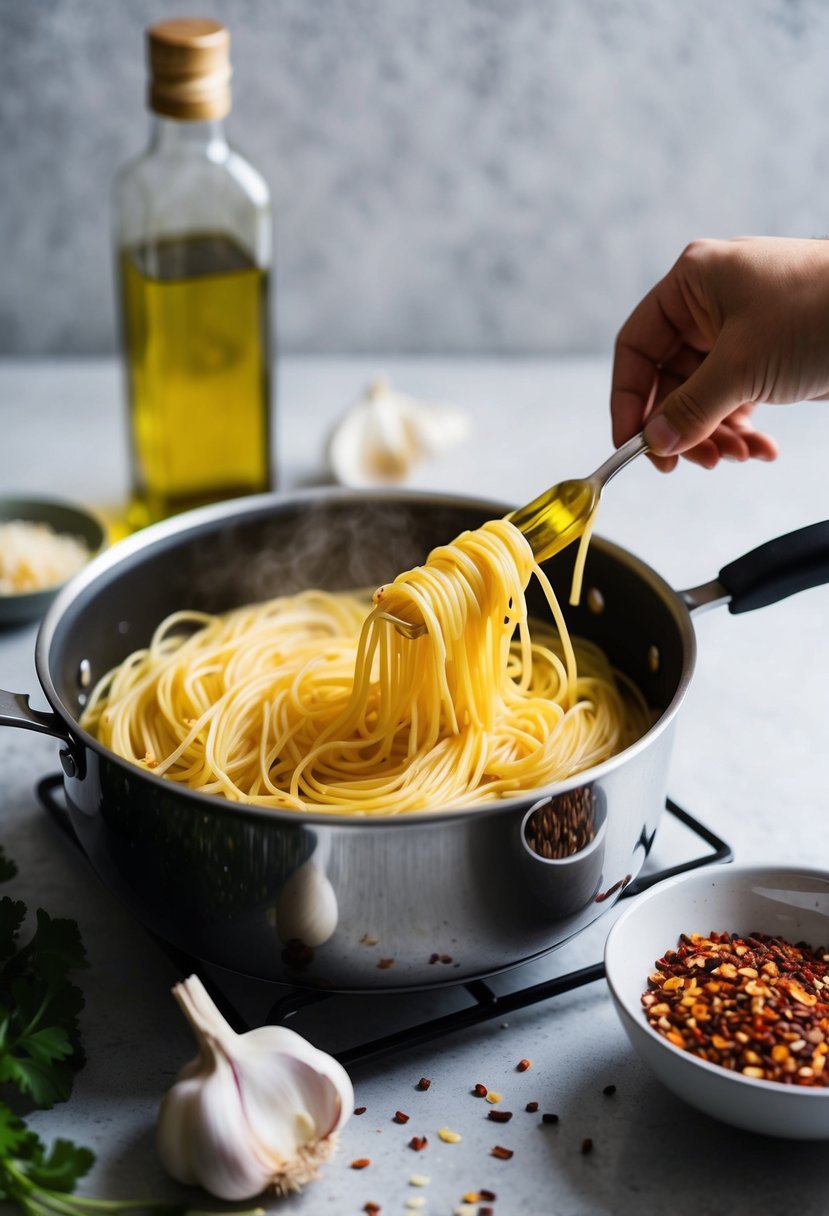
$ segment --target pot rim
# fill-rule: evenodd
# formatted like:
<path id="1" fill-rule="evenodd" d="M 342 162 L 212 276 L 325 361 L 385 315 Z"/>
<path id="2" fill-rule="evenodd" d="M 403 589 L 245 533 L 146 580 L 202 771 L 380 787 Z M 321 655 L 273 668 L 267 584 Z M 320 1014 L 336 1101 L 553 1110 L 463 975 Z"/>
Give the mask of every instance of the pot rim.
<path id="1" fill-rule="evenodd" d="M 220 521 L 241 521 L 250 516 L 264 515 L 296 505 L 321 503 L 339 499 L 351 503 L 385 502 L 401 505 L 423 503 L 428 505 L 479 509 L 491 519 L 509 513 L 515 506 L 490 499 L 421 490 L 353 489 L 329 486 L 256 495 L 198 508 L 147 527 L 97 555 L 58 593 L 39 627 L 35 647 L 35 667 L 41 687 L 51 707 L 65 725 L 70 740 L 90 749 L 134 778 L 138 776 L 169 796 L 171 788 L 197 810 L 206 808 L 239 817 L 297 825 L 342 825 L 347 831 L 370 826 L 391 827 L 419 826 L 471 816 L 492 815 L 527 809 L 528 805 L 602 779 L 652 745 L 674 719 L 692 678 L 696 657 L 696 637 L 689 609 L 678 592 L 649 565 L 623 547 L 594 533 L 590 542 L 631 567 L 669 605 L 679 632 L 684 656 L 681 675 L 671 700 L 647 732 L 623 751 L 564 780 L 526 790 L 511 797 L 460 807 L 379 815 L 292 810 L 243 803 L 200 792 L 132 764 L 109 749 L 83 728 L 58 694 L 51 672 L 50 653 L 56 632 L 68 608 L 103 575 L 141 553 L 192 531 L 194 535 Z"/>

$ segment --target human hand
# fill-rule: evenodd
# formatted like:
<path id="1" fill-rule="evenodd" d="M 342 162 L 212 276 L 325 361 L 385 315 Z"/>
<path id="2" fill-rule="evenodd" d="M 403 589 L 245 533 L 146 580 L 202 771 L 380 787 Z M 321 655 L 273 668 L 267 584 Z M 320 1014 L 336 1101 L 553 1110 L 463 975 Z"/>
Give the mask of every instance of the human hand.
<path id="1" fill-rule="evenodd" d="M 751 416 L 757 402 L 780 403 L 829 398 L 829 240 L 751 237 L 728 241 L 700 240 L 688 246 L 665 277 L 639 303 L 616 336 L 611 393 L 612 435 L 617 446 L 644 427 L 654 464 L 666 472 L 674 468 L 680 456 L 709 469 L 721 460 L 774 459 L 779 449 L 772 437 L 754 428 Z"/>

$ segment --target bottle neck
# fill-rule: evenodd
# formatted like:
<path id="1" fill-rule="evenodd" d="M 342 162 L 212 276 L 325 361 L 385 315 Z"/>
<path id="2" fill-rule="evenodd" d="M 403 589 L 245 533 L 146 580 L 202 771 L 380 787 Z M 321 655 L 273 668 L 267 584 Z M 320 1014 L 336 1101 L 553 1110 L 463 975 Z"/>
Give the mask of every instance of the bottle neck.
<path id="1" fill-rule="evenodd" d="M 187 121 L 170 118 L 152 113 L 151 118 L 149 148 L 151 152 L 165 155 L 202 156 L 212 160 L 223 160 L 229 151 L 223 120 Z"/>

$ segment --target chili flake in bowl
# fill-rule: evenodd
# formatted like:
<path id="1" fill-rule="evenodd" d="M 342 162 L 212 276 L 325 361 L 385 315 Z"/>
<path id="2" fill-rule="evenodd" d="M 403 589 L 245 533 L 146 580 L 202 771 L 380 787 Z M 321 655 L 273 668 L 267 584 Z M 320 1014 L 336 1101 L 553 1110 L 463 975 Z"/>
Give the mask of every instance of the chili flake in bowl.
<path id="1" fill-rule="evenodd" d="M 735 1126 L 773 1136 L 800 1139 L 829 1139 L 829 1036 L 829 872 L 805 868 L 717 866 L 659 884 L 631 902 L 609 933 L 604 956 L 609 987 L 624 1029 L 643 1060 L 669 1089 L 698 1109 Z"/>

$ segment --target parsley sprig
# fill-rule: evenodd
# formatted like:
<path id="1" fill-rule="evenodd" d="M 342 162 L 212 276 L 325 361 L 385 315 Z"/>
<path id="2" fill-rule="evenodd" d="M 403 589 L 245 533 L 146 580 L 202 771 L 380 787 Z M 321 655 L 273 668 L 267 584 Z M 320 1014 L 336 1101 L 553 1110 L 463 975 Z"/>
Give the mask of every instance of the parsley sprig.
<path id="1" fill-rule="evenodd" d="M 79 1015 L 84 1005 L 84 996 L 71 977 L 88 963 L 76 921 L 53 918 L 41 908 L 36 911 L 36 925 L 29 940 L 21 944 L 21 933 L 28 910 L 23 901 L 0 897 L 0 1081 L 5 1095 L 16 1092 L 35 1107 L 48 1108 L 70 1096 L 74 1074 L 84 1061 L 79 1029 Z M 48 1149 L 7 1102 L 0 1100 L 0 1199 L 13 1203 L 27 1216 L 116 1216 L 143 1213 L 159 1216 L 211 1216 L 217 1213 L 198 1213 L 183 1203 L 99 1200 L 73 1194 L 78 1181 L 88 1173 L 95 1161 L 92 1150 L 58 1138 Z M 0 845 L 0 882 L 10 881 L 18 870 Z M 260 1209 L 235 1216 L 262 1216 Z"/>

